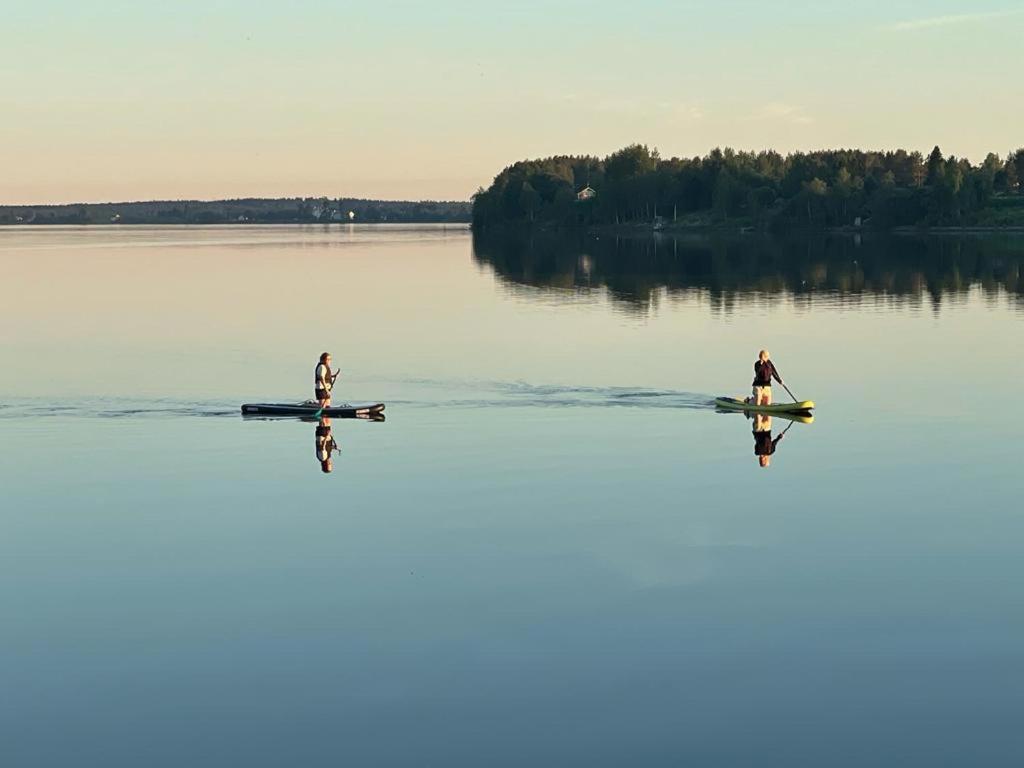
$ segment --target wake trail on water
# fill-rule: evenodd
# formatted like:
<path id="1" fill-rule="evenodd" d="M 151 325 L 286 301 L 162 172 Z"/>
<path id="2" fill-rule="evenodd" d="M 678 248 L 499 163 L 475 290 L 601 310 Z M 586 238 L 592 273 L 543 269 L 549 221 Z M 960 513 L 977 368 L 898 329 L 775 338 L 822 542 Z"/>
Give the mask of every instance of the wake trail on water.
<path id="1" fill-rule="evenodd" d="M 385 391 L 398 389 L 405 397 L 388 397 L 383 400 L 392 411 L 397 407 L 420 408 L 497 409 L 514 408 L 592 408 L 677 409 L 701 410 L 714 407 L 714 397 L 707 394 L 678 390 L 629 387 L 602 387 L 530 383 L 521 381 L 455 381 L 410 379 L 398 381 L 382 381 L 377 385 Z M 151 419 L 168 418 L 239 418 L 241 404 L 222 400 L 188 400 L 161 398 L 137 398 L 123 399 L 104 397 L 51 400 L 39 398 L 23 398 L 0 402 L 0 420 L 39 418 Z M 372 391 L 375 385 L 366 385 L 365 389 Z"/>
<path id="2" fill-rule="evenodd" d="M 219 401 L 190 401 L 159 399 L 134 399 L 86 398 L 58 401 L 35 399 L 16 400 L 0 404 L 0 420 L 7 419 L 58 417 L 98 418 L 103 419 L 197 417 L 215 417 L 238 416 L 239 405 Z"/>
<path id="3" fill-rule="evenodd" d="M 574 385 L 536 384 L 520 381 L 511 382 L 491 381 L 453 382 L 419 379 L 407 382 L 441 389 L 446 388 L 461 393 L 470 393 L 474 396 L 423 399 L 393 400 L 393 404 L 430 407 L 444 406 L 470 408 L 547 407 L 582 407 L 599 408 L 622 407 L 650 409 L 705 409 L 714 407 L 714 396 L 690 391 L 616 386 L 602 387 Z"/>

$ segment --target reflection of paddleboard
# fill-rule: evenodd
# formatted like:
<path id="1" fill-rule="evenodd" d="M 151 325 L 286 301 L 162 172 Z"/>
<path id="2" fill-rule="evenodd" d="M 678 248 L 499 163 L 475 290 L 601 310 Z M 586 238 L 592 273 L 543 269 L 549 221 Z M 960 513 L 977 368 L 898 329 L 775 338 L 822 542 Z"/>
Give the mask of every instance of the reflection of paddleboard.
<path id="1" fill-rule="evenodd" d="M 715 398 L 715 404 L 717 408 L 728 410 L 743 411 L 754 413 L 776 414 L 783 415 L 787 413 L 809 413 L 815 406 L 814 401 L 804 401 L 757 406 L 738 398 L 726 397 Z"/>
<path id="2" fill-rule="evenodd" d="M 814 416 L 806 412 L 774 412 L 770 414 L 762 414 L 773 419 L 777 419 L 804 424 L 810 424 L 814 422 Z M 752 419 L 753 414 L 749 415 Z"/>
<path id="3" fill-rule="evenodd" d="M 315 402 L 306 402 L 293 404 L 243 404 L 240 409 L 243 415 L 309 416 L 315 416 L 320 410 L 319 404 Z M 386 407 L 383 403 L 368 403 L 337 403 L 323 409 L 322 415 L 330 417 L 351 417 L 379 413 Z"/>

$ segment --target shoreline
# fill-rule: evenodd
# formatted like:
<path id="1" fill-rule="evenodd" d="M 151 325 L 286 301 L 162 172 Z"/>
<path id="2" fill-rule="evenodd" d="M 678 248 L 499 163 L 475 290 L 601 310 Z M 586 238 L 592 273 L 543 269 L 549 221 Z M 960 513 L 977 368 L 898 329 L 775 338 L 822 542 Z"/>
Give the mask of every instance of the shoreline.
<path id="1" fill-rule="evenodd" d="M 112 222 L 62 223 L 45 222 L 17 223 L 0 222 L 0 229 L 17 229 L 21 230 L 59 228 L 101 228 L 110 229 L 143 227 L 184 228 L 239 228 L 292 226 L 334 228 L 342 228 L 354 226 L 423 226 L 427 225 L 471 229 L 471 221 L 444 221 L 428 220 L 418 221 L 363 221 L 341 222 L 292 221 L 270 222 L 237 222 L 233 221 L 223 222 L 164 222 L 154 221 Z"/>
<path id="2" fill-rule="evenodd" d="M 651 223 L 585 225 L 505 224 L 476 227 L 468 220 L 437 221 L 427 220 L 325 222 L 293 220 L 289 221 L 271 221 L 172 222 L 162 221 L 95 222 L 55 222 L 45 221 L 23 222 L 0 222 L 0 229 L 95 228 L 110 229 L 143 227 L 188 228 L 320 227 L 327 229 L 357 226 L 438 226 L 480 231 L 535 232 L 571 232 L 600 235 L 710 235 L 715 234 L 784 236 L 795 235 L 917 235 L 996 234 L 1024 234 L 1024 225 L 902 226 L 883 228 L 844 226 L 820 228 L 788 228 L 783 230 L 761 229 L 749 225 L 697 224 L 668 225 L 655 229 Z"/>
<path id="3" fill-rule="evenodd" d="M 740 226 L 707 224 L 693 225 L 669 225 L 656 229 L 649 222 L 634 224 L 620 224 L 567 226 L 559 225 L 500 225 L 473 229 L 477 231 L 566 232 L 576 232 L 584 234 L 627 235 L 648 234 L 652 235 L 713 234 L 784 236 L 797 235 L 809 236 L 826 234 L 861 235 L 903 235 L 996 234 L 1024 234 L 1024 225 L 993 226 L 988 225 L 938 226 L 902 226 L 883 228 L 843 226 L 819 228 L 787 228 L 782 230 L 760 229 L 748 225 Z"/>

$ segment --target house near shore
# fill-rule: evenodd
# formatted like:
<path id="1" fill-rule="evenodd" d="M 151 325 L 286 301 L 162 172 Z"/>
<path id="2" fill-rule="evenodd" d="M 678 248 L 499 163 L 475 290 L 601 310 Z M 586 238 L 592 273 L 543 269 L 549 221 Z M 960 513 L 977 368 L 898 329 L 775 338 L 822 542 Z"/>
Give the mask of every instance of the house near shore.
<path id="1" fill-rule="evenodd" d="M 577 202 L 582 202 L 590 200 L 596 197 L 597 193 L 593 188 L 588 185 L 577 192 L 576 196 Z"/>

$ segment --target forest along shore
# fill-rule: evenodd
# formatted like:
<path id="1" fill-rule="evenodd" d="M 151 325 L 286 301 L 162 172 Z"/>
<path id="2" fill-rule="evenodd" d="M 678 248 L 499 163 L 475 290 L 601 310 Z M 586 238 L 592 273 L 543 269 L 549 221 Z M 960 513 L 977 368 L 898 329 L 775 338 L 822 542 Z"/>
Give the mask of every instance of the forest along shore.
<path id="1" fill-rule="evenodd" d="M 480 189 L 474 197 L 472 215 L 474 229 L 509 225 L 547 228 L 576 227 L 597 230 L 727 229 L 736 230 L 970 228 L 977 231 L 1024 229 L 1024 148 L 1011 152 L 1004 158 L 991 152 L 979 166 L 935 148 L 928 154 L 900 149 L 891 151 L 834 150 L 782 155 L 775 151 L 749 152 L 716 149 L 703 157 L 666 159 L 644 145 L 635 144 L 603 158 L 588 156 L 561 156 L 518 162 L 501 171 L 488 189 Z"/>

